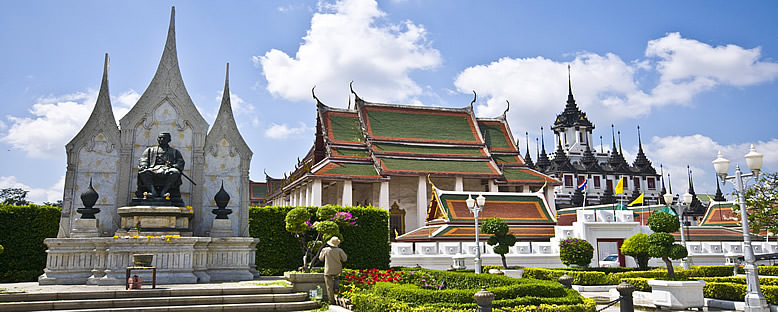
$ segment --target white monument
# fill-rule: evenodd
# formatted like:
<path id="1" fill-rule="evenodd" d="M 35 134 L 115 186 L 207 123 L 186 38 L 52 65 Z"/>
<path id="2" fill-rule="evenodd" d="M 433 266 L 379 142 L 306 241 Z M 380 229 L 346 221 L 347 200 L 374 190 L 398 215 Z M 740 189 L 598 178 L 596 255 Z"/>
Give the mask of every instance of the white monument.
<path id="1" fill-rule="evenodd" d="M 57 238 L 46 239 L 48 250 L 47 268 L 39 279 L 40 284 L 96 284 L 100 285 L 123 284 L 126 266 L 131 266 L 132 254 L 154 254 L 153 264 L 157 269 L 157 283 L 187 283 L 251 279 L 257 275 L 254 260 L 257 240 L 248 236 L 248 173 L 252 152 L 239 133 L 232 112 L 229 94 L 229 66 L 220 108 L 213 127 L 208 132 L 208 125 L 188 95 L 178 65 L 175 37 L 175 8 L 173 8 L 165 47 L 154 78 L 132 109 L 120 121 L 120 128 L 116 125 L 108 90 L 108 55 L 106 55 L 101 87 L 92 113 L 82 130 L 67 144 L 67 167 L 62 214 Z M 182 203 L 158 201 L 144 205 L 137 192 L 139 159 L 146 148 L 156 145 L 157 135 L 164 132 L 171 133 L 170 146 L 179 151 L 184 161 L 180 191 Z M 76 210 L 86 205 L 79 197 L 91 187 L 99 196 L 93 207 L 100 210 L 93 218 Z M 217 200 L 215 196 L 221 189 L 223 201 L 220 219 L 216 219 Z M 139 234 L 136 228 L 137 221 L 141 222 Z"/>

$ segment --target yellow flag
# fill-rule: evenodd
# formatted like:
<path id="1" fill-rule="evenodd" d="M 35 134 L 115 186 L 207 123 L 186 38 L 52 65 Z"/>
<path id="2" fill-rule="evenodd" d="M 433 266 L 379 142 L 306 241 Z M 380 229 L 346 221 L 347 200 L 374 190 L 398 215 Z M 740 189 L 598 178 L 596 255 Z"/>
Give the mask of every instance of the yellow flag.
<path id="1" fill-rule="evenodd" d="M 644 195 L 642 192 L 636 199 L 629 204 L 628 205 L 628 206 L 632 206 L 636 204 L 642 204 L 643 202 Z"/>
<path id="2" fill-rule="evenodd" d="M 620 178 L 615 188 L 614 192 L 615 194 L 619 194 L 623 193 L 623 183 L 624 179 L 622 178 Z"/>

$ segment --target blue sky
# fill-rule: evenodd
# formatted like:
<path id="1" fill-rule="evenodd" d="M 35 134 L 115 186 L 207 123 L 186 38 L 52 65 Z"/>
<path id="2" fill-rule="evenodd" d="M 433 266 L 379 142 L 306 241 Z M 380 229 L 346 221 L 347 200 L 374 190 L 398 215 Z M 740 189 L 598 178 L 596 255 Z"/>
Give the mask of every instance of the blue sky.
<path id="1" fill-rule="evenodd" d="M 741 163 L 750 143 L 766 156 L 763 170 L 774 171 L 778 163 L 778 104 L 778 19 L 778 1 L 633 1 L 413 1 L 330 0 L 322 1 L 6 1 L 0 13 L 0 93 L 4 98 L 0 107 L 0 187 L 24 187 L 35 202 L 61 199 L 65 170 L 65 144 L 79 131 L 92 109 L 100 82 L 104 52 L 110 54 L 109 87 L 117 120 L 131 107 L 150 82 L 162 53 L 171 6 L 175 5 L 179 63 L 186 87 L 196 106 L 209 123 L 214 121 L 222 90 L 225 63 L 230 62 L 230 89 L 239 129 L 254 153 L 250 171 L 252 180 L 263 180 L 265 169 L 270 176 L 282 177 L 312 145 L 316 109 L 309 92 L 313 84 L 326 105 L 345 107 L 349 101 L 348 82 L 353 80 L 356 93 L 368 101 L 418 105 L 460 107 L 470 104 L 473 89 L 479 94 L 475 107 L 478 116 L 497 116 L 505 110 L 505 99 L 511 102 L 508 120 L 524 154 L 524 133 L 529 131 L 532 155 L 541 125 L 547 129 L 564 107 L 567 93 L 567 64 L 572 65 L 572 84 L 576 100 L 596 127 L 593 137 L 603 136 L 606 151 L 611 143 L 610 124 L 622 133 L 622 143 L 627 160 L 632 162 L 637 151 L 637 125 L 641 127 L 643 148 L 658 170 L 659 164 L 672 174 L 673 193 L 683 193 L 687 187 L 686 164 L 692 166 L 697 193 L 716 191 L 711 162 L 719 149 L 734 163 Z M 553 149 L 553 137 L 546 131 L 546 149 Z"/>

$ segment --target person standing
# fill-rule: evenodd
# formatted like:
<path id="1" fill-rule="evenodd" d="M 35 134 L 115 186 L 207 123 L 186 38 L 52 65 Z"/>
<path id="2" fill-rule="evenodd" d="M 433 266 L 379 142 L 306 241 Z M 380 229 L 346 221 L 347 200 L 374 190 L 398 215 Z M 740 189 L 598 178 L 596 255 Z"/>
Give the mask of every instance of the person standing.
<path id="1" fill-rule="evenodd" d="M 326 243 L 330 246 L 324 248 L 319 255 L 319 260 L 324 262 L 324 270 L 325 284 L 327 291 L 328 299 L 330 304 L 335 304 L 335 293 L 339 284 L 339 280 L 338 276 L 342 273 L 343 263 L 347 261 L 347 255 L 339 246 L 341 242 L 339 238 L 334 236 Z"/>

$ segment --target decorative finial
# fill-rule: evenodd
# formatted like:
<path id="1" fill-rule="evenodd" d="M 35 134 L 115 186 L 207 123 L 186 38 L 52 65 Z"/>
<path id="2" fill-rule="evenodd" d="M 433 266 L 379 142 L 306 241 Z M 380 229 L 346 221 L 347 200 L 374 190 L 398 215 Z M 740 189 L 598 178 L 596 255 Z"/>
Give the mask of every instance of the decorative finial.
<path id="1" fill-rule="evenodd" d="M 471 91 L 473 92 L 474 96 L 473 100 L 471 101 L 469 105 L 471 110 L 473 110 L 473 105 L 476 101 L 477 97 L 476 91 L 475 90 Z"/>
<path id="2" fill-rule="evenodd" d="M 99 197 L 99 195 L 93 187 L 92 182 L 92 178 L 90 178 L 89 186 L 87 190 L 80 195 L 84 208 L 78 208 L 76 212 L 81 213 L 81 219 L 95 219 L 95 214 L 100 212 L 100 208 L 93 208 Z"/>
<path id="3" fill-rule="evenodd" d="M 622 145 L 621 142 L 621 138 L 620 131 L 617 131 L 619 142 L 619 154 L 623 155 Z"/>
<path id="4" fill-rule="evenodd" d="M 569 92 L 569 96 L 572 96 L 571 77 L 571 67 L 569 63 L 568 65 L 568 78 Z"/>
<path id="5" fill-rule="evenodd" d="M 221 186 L 219 191 L 215 194 L 214 198 L 214 202 L 215 202 L 218 208 L 212 210 L 212 213 L 216 215 L 215 219 L 228 219 L 228 215 L 232 213 L 232 209 L 224 209 L 229 203 L 230 199 L 230 195 L 226 192 L 223 186 L 223 179 L 221 185 Z"/>
<path id="6" fill-rule="evenodd" d="M 355 102 L 357 101 L 361 101 L 361 99 L 354 90 L 353 87 L 353 81 L 354 83 L 353 79 L 349 84 L 350 91 L 355 97 Z M 356 108 L 356 105 L 355 106 Z"/>
<path id="7" fill-rule="evenodd" d="M 322 103 L 319 99 L 315 94 L 315 90 L 316 86 L 314 85 L 312 88 L 311 93 L 312 91 L 312 97 L 316 100 L 317 104 L 317 105 L 321 105 Z"/>
<path id="8" fill-rule="evenodd" d="M 601 145 L 601 153 L 604 153 L 603 144 L 603 139 L 601 134 L 599 137 Z"/>
<path id="9" fill-rule="evenodd" d="M 506 99 L 507 106 L 505 112 L 504 110 L 503 116 L 505 116 L 509 110 L 510 108 L 510 102 Z"/>

